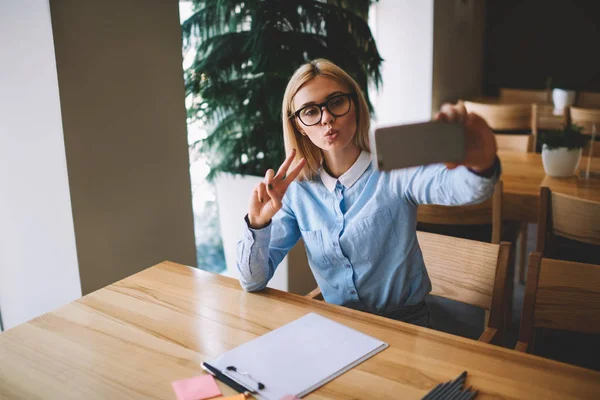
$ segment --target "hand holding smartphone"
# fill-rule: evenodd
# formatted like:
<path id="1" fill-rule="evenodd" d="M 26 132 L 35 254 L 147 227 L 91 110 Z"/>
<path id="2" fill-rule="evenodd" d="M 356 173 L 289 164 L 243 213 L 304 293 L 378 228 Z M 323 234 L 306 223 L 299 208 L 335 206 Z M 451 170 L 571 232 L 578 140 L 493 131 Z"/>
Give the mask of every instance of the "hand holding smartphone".
<path id="1" fill-rule="evenodd" d="M 461 163 L 464 159 L 466 154 L 465 143 L 465 129 L 463 124 L 451 122 L 430 121 L 428 122 L 382 127 L 376 128 L 371 138 L 371 149 L 375 164 L 378 169 L 386 171 L 422 165 L 438 163 Z"/>

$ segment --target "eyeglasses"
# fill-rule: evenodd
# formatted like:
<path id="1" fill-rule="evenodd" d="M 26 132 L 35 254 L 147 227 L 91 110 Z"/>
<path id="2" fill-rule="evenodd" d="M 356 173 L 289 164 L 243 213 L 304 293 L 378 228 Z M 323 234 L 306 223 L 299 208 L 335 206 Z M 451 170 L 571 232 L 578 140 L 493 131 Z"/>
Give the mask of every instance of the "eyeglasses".
<path id="1" fill-rule="evenodd" d="M 290 118 L 297 118 L 306 126 L 312 126 L 321 122 L 322 116 L 322 111 L 323 107 L 327 108 L 328 112 L 335 117 L 340 117 L 348 113 L 351 108 L 351 99 L 356 97 L 356 93 L 348 93 L 346 94 L 339 94 L 332 97 L 325 102 L 318 104 L 314 104 L 308 105 L 294 112 Z"/>

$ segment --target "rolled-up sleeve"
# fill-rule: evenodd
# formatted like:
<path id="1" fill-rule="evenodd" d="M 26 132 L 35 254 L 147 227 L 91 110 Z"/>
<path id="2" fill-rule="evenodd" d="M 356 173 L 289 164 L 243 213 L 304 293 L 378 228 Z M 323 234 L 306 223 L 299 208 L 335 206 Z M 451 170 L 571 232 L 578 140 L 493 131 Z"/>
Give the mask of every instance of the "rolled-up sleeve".
<path id="1" fill-rule="evenodd" d="M 240 283 L 245 291 L 256 291 L 264 289 L 274 274 L 277 267 L 290 250 L 298 241 L 300 237 L 300 231 L 295 216 L 285 198 L 282 207 L 274 217 L 272 221 L 267 227 L 260 229 L 253 229 L 249 227 L 247 218 L 242 238 L 238 243 L 237 252 L 237 267 L 240 273 Z"/>

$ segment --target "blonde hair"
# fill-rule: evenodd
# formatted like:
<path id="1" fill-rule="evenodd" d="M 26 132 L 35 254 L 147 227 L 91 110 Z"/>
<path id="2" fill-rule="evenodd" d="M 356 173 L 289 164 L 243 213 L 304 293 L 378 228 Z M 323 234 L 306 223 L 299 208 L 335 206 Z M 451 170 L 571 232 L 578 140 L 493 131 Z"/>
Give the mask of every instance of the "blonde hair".
<path id="1" fill-rule="evenodd" d="M 297 69 L 289 81 L 284 94 L 282 108 L 283 135 L 286 154 L 296 148 L 296 163 L 302 158 L 306 158 L 306 163 L 297 180 L 312 180 L 317 174 L 323 159 L 323 154 L 321 149 L 312 143 L 308 137 L 301 134 L 292 115 L 295 110 L 292 109 L 294 96 L 304 84 L 318 76 L 323 76 L 331 78 L 348 87 L 354 93 L 357 127 L 353 140 L 356 145 L 362 150 L 370 151 L 369 141 L 370 115 L 367 103 L 361 89 L 354 79 L 338 66 L 325 59 L 315 59 Z"/>

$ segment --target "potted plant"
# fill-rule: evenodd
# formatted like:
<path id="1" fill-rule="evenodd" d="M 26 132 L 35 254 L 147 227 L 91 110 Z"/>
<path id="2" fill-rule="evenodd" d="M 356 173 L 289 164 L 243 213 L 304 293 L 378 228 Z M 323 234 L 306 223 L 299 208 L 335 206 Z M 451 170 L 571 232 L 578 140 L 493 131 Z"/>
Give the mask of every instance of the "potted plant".
<path id="1" fill-rule="evenodd" d="M 195 144 L 209 159 L 211 170 L 208 178 L 212 179 L 222 172 L 246 175 L 263 176 L 266 170 L 278 166 L 285 157 L 283 143 L 280 110 L 287 81 L 299 66 L 314 58 L 326 58 L 337 64 L 354 77 L 361 86 L 369 103 L 368 82 L 378 86 L 381 80 L 379 68 L 382 62 L 364 15 L 373 0 L 332 0 L 324 2 L 319 0 L 278 0 L 258 1 L 236 0 L 194 0 L 194 13 L 182 25 L 184 51 L 193 46 L 196 51 L 195 61 L 185 72 L 186 94 L 193 97 L 188 113 L 189 122 L 200 120 L 207 126 L 208 136 Z"/>
<path id="2" fill-rule="evenodd" d="M 237 0 L 194 0 L 194 13 L 182 25 L 184 52 L 192 48 L 197 52 L 194 63 L 185 71 L 186 95 L 193 98 L 188 107 L 188 124 L 200 121 L 207 131 L 206 137 L 192 145 L 192 151 L 199 151 L 207 160 L 210 168 L 209 179 L 215 182 L 220 225 L 227 268 L 226 275 L 235 276 L 237 272 L 235 263 L 236 247 L 252 187 L 262 179 L 268 167 L 277 169 L 285 157 L 281 121 L 281 104 L 288 79 L 299 66 L 314 58 L 326 58 L 337 64 L 354 77 L 361 86 L 368 102 L 368 83 L 378 87 L 381 81 L 380 66 L 382 61 L 367 22 L 368 7 L 376 0 L 263 0 L 259 1 Z M 279 275 L 283 274 L 283 280 L 292 280 L 285 277 L 288 262 L 285 258 L 271 283 L 283 290 L 292 290 L 284 284 L 278 286 Z"/>
<path id="3" fill-rule="evenodd" d="M 579 164 L 583 148 L 588 140 L 588 136 L 582 133 L 583 127 L 573 124 L 566 124 L 562 129 L 540 132 L 539 139 L 542 145 L 542 158 L 544 169 L 547 175 L 553 177 L 569 177 L 575 174 Z"/>

